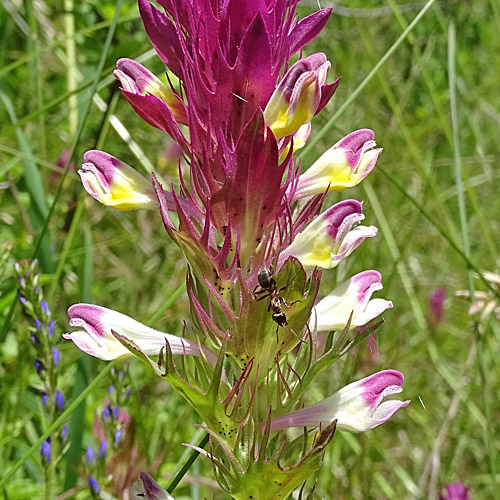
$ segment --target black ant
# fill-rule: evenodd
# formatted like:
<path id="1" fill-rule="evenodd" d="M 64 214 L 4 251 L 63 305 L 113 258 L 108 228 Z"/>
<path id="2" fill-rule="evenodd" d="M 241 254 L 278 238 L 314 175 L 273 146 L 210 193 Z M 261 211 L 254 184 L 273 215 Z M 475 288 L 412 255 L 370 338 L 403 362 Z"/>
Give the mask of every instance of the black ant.
<path id="1" fill-rule="evenodd" d="M 273 310 L 272 319 L 277 323 L 276 336 L 279 342 L 278 332 L 279 326 L 287 326 L 287 319 L 285 314 L 281 309 L 282 304 L 287 307 L 290 307 L 294 304 L 302 301 L 298 300 L 294 301 L 289 304 L 284 298 L 280 296 L 280 292 L 288 287 L 293 279 L 286 285 L 277 290 L 276 286 L 276 282 L 272 275 L 271 270 L 265 267 L 258 270 L 258 283 L 252 293 L 255 300 L 260 301 L 270 296 L 268 311 Z M 257 296 L 267 292 L 267 294 L 261 297 L 257 298 Z"/>

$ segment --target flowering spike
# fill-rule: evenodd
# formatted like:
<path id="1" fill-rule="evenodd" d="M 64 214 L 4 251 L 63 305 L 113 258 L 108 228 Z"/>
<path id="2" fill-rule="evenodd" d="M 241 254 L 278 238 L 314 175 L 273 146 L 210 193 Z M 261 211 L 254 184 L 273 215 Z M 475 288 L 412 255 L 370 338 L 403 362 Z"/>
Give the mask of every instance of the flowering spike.
<path id="1" fill-rule="evenodd" d="M 189 340 L 155 330 L 144 325 L 121 313 L 96 305 L 80 303 L 70 307 L 68 313 L 70 326 L 84 329 L 63 335 L 64 338 L 72 340 L 83 351 L 104 360 L 121 359 L 130 355 L 129 350 L 120 343 L 112 334 L 112 329 L 138 345 L 147 355 L 157 355 L 167 339 L 174 354 L 200 355 L 200 348 L 198 344 Z M 207 360 L 215 363 L 216 357 L 209 349 L 202 347 Z"/>
<path id="2" fill-rule="evenodd" d="M 372 171 L 381 152 L 381 148 L 373 149 L 376 145 L 373 131 L 368 129 L 361 129 L 350 134 L 338 142 L 328 150 L 304 173 L 300 177 L 298 185 L 294 195 L 294 200 L 325 192 L 327 190 L 340 190 L 357 185 Z"/>
<path id="3" fill-rule="evenodd" d="M 355 200 L 346 200 L 338 203 L 323 213 L 297 235 L 291 245 L 281 253 L 279 262 L 283 262 L 290 256 L 295 256 L 307 269 L 316 266 L 326 269 L 335 268 L 341 260 L 349 255 L 368 237 L 374 237 L 377 233 L 377 228 L 373 226 L 358 226 L 353 228 L 354 224 L 358 223 L 364 219 L 361 203 Z"/>
<path id="4" fill-rule="evenodd" d="M 411 401 L 388 400 L 384 402 L 385 397 L 402 392 L 403 375 L 395 370 L 385 370 L 350 384 L 341 389 L 337 392 L 319 403 L 303 409 L 283 415 L 272 420 L 271 425 L 272 431 L 288 427 L 297 427 L 325 425 L 337 420 L 337 429 L 355 433 L 369 430 L 387 421 L 399 408 L 408 406 Z"/>
<path id="5" fill-rule="evenodd" d="M 392 302 L 381 299 L 369 299 L 375 291 L 382 289 L 381 276 L 377 271 L 371 270 L 362 272 L 354 276 L 336 288 L 319 302 L 314 308 L 311 317 L 311 323 L 319 331 L 342 330 L 350 320 L 350 328 L 363 326 L 389 308 L 393 306 Z"/>
<path id="6" fill-rule="evenodd" d="M 121 210 L 126 210 L 142 208 L 156 208 L 153 191 L 148 180 L 128 165 L 102 151 L 92 150 L 84 154 L 84 163 L 79 173 L 85 190 L 93 197 L 105 205 L 114 207 Z"/>

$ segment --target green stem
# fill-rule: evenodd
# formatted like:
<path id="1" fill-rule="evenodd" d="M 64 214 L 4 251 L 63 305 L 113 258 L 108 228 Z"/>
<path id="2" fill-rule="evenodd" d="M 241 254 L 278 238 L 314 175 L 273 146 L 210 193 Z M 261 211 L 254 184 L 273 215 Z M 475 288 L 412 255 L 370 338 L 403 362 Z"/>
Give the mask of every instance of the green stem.
<path id="1" fill-rule="evenodd" d="M 167 490 L 171 494 L 182 479 L 196 459 L 198 458 L 199 452 L 193 449 L 181 468 L 168 485 Z M 200 448 L 204 448 L 209 440 L 209 434 L 205 433 L 203 437 L 200 441 L 197 446 Z"/>

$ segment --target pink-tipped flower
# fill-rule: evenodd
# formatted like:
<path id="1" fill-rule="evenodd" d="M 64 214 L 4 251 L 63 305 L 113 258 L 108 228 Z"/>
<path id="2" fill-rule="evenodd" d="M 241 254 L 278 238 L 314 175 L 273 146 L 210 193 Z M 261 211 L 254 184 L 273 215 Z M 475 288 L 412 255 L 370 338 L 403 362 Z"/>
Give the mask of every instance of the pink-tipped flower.
<path id="1" fill-rule="evenodd" d="M 374 270 L 369 270 L 357 274 L 336 288 L 316 305 L 312 311 L 310 323 L 319 331 L 342 330 L 347 324 L 351 316 L 350 328 L 363 326 L 381 314 L 387 309 L 393 307 L 392 302 L 379 298 L 370 300 L 373 293 L 383 288 L 380 273 Z"/>
<path id="2" fill-rule="evenodd" d="M 277 139 L 294 134 L 301 126 L 311 121 L 314 115 L 323 108 L 332 96 L 338 84 L 339 80 L 330 85 L 324 85 L 326 74 L 331 65 L 324 53 L 317 53 L 298 61 L 289 69 L 272 95 L 264 111 L 265 122 L 271 129 Z"/>
<path id="3" fill-rule="evenodd" d="M 400 408 L 408 406 L 411 401 L 385 400 L 389 396 L 402 392 L 402 386 L 404 379 L 403 375 L 395 370 L 385 370 L 360 380 L 349 384 L 321 402 L 306 408 L 277 417 L 271 421 L 271 431 L 289 427 L 315 427 L 321 425 L 325 427 L 337 419 L 337 429 L 355 433 L 367 431 L 384 423 Z"/>
<path id="4" fill-rule="evenodd" d="M 445 487 L 446 491 L 444 495 L 440 495 L 440 500 L 470 500 L 468 493 L 470 489 L 466 487 L 459 481 L 459 482 L 446 484 Z"/>
<path id="5" fill-rule="evenodd" d="M 364 218 L 361 203 L 355 200 L 346 200 L 338 203 L 320 215 L 296 236 L 292 244 L 281 253 L 279 263 L 283 263 L 290 255 L 298 258 L 302 265 L 307 268 L 319 267 L 325 269 L 335 268 L 341 260 L 349 255 L 368 237 L 374 237 L 377 233 L 377 228 L 373 226 L 358 226 L 353 228 L 354 224 L 361 222 Z"/>
<path id="6" fill-rule="evenodd" d="M 94 198 L 106 206 L 111 206 L 121 210 L 139 209 L 144 208 L 149 209 L 157 207 L 155 196 L 152 186 L 148 180 L 131 167 L 112 156 L 104 152 L 92 149 L 84 154 L 84 162 L 79 173 L 85 190 Z"/>
<path id="7" fill-rule="evenodd" d="M 146 355 L 158 355 L 161 349 L 165 347 L 167 340 L 173 354 L 182 354 L 200 356 L 200 346 L 196 343 L 184 338 L 154 330 L 123 314 L 106 308 L 91 304 L 79 303 L 68 308 L 69 324 L 79 330 L 62 335 L 64 338 L 72 340 L 80 349 L 86 353 L 104 360 L 120 359 L 132 356 L 131 352 L 113 335 L 112 331 L 135 343 Z M 203 348 L 203 352 L 209 362 L 215 363 L 217 357 L 207 348 Z"/>
<path id="8" fill-rule="evenodd" d="M 172 496 L 165 490 L 158 485 L 154 479 L 145 472 L 140 472 L 139 479 L 133 486 L 131 492 L 133 500 L 174 500 Z"/>
<path id="9" fill-rule="evenodd" d="M 294 200 L 317 194 L 321 194 L 328 190 L 340 190 L 357 185 L 372 171 L 382 150 L 380 147 L 375 149 L 374 132 L 369 129 L 361 129 L 350 134 L 338 142 L 328 150 L 304 173 L 300 177 L 294 196 Z"/>

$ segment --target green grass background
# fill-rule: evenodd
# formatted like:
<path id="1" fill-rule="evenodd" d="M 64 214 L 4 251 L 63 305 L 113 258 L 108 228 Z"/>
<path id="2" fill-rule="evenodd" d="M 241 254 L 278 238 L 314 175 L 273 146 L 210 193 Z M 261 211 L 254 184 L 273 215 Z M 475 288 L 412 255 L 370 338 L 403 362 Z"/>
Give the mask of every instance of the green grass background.
<path id="1" fill-rule="evenodd" d="M 329 106 L 314 121 L 311 139 L 321 132 L 321 137 L 301 155 L 306 168 L 323 151 L 352 130 L 369 126 L 384 150 L 374 171 L 360 186 L 328 197 L 331 203 L 350 196 L 365 201 L 366 221 L 379 227 L 379 235 L 362 246 L 337 272 L 324 273 L 323 292 L 360 270 L 377 269 L 383 274 L 384 290 L 377 295 L 394 301 L 394 308 L 384 314 L 385 324 L 376 332 L 380 356 L 375 360 L 365 346 L 348 355 L 318 382 L 305 401 L 316 402 L 349 381 L 389 367 L 405 373 L 404 396 L 413 402 L 381 427 L 361 435 L 338 433 L 327 449 L 314 494 L 317 499 L 436 499 L 446 482 L 464 481 L 475 500 L 500 498 L 497 458 L 500 405 L 499 322 L 492 314 L 487 320 L 469 316 L 467 299 L 455 295 L 456 290 L 487 289 L 474 275 L 474 270 L 499 270 L 500 199 L 498 195 L 500 147 L 500 1 L 435 1 L 404 41 L 351 101 L 352 95 L 426 3 L 418 2 L 342 1 L 323 33 L 305 52 L 324 51 L 332 63 L 329 79 L 342 75 L 341 85 Z M 169 300 L 184 282 L 185 262 L 163 229 L 158 213 L 120 212 L 104 207 L 85 195 L 77 175 L 70 171 L 57 197 L 61 169 L 55 165 L 63 150 L 73 148 L 76 167 L 87 149 L 99 147 L 146 173 L 153 168 L 174 183 L 173 169 L 161 159 L 169 144 L 164 135 L 143 122 L 120 96 L 111 73 L 118 57 L 139 58 L 151 70 L 160 74 L 165 68 L 152 52 L 133 1 L 125 0 L 109 50 L 104 53 L 104 67 L 89 114 L 84 113 L 116 5 L 108 0 L 51 2 L 27 0 L 1 3 L 0 16 L 0 239 L 13 242 L 0 282 L 0 318 L 2 325 L 0 351 L 0 471 L 5 474 L 27 451 L 44 430 L 30 356 L 25 353 L 27 326 L 17 308 L 10 317 L 15 287 L 11 262 L 32 257 L 35 247 L 43 269 L 46 292 L 61 334 L 67 330 L 66 310 L 73 302 L 90 301 L 124 312 L 159 329 L 178 334 L 189 317 L 186 293 Z M 131 365 L 133 399 L 127 409 L 137 423 L 135 445 L 149 464 L 160 458 L 155 477 L 165 486 L 185 450 L 179 443 L 194 440 L 196 414 L 165 384 L 135 360 Z M 83 356 L 69 341 L 62 344 L 64 366 L 63 391 L 70 398 L 99 374 L 106 364 Z M 43 471 L 37 450 L 1 491 L 9 499 L 43 498 Z M 100 410 L 107 391 L 106 377 L 73 415 L 84 423 L 75 430 L 72 463 L 79 463 L 83 448 L 94 443 L 91 430 L 94 412 Z M 57 489 L 60 494 L 76 485 L 76 498 L 87 498 L 82 466 L 60 470 Z M 182 482 L 173 495 L 177 498 L 225 498 L 210 485 Z M 428 294 L 440 286 L 446 289 L 444 321 L 434 328 L 429 321 Z M 212 478 L 210 463 L 202 458 L 188 475 L 191 482 L 196 475 Z M 36 239 L 56 199 L 45 238 Z M 316 8 L 312 1 L 297 9 L 302 17 Z"/>

